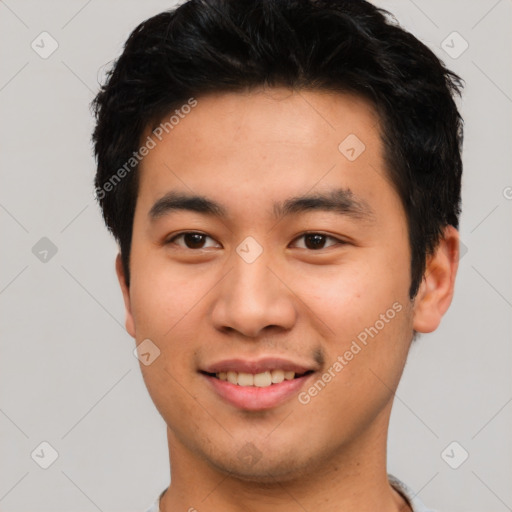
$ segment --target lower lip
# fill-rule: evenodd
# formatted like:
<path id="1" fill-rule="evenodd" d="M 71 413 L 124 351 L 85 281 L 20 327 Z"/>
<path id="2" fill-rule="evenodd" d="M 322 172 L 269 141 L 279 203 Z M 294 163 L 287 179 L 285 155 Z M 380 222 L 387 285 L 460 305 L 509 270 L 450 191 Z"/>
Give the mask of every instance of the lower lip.
<path id="1" fill-rule="evenodd" d="M 257 411 L 273 408 L 281 404 L 293 396 L 298 394 L 299 390 L 314 373 L 312 373 L 290 380 L 286 380 L 278 384 L 273 384 L 267 387 L 245 386 L 241 386 L 224 381 L 206 374 L 202 374 L 208 381 L 218 395 L 235 407 L 246 410 Z"/>

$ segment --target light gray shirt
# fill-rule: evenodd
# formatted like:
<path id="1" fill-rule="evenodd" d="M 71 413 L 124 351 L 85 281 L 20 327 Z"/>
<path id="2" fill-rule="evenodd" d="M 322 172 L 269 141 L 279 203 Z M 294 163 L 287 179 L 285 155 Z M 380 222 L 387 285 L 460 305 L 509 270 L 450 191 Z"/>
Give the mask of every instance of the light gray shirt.
<path id="1" fill-rule="evenodd" d="M 393 488 L 399 492 L 409 504 L 413 512 L 436 512 L 433 510 L 428 508 L 421 502 L 413 491 L 405 484 L 397 478 L 392 475 L 388 475 L 388 479 Z M 145 512 L 160 512 L 159 505 L 160 499 L 164 493 L 168 489 L 165 489 L 150 507 Z"/>

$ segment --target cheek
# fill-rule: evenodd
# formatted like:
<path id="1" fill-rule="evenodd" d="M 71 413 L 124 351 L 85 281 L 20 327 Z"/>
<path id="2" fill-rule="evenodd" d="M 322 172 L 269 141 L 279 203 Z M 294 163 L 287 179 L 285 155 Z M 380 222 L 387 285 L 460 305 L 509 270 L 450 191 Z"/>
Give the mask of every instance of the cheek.
<path id="1" fill-rule="evenodd" d="M 368 258 L 353 264 L 342 265 L 330 272 L 304 273 L 295 290 L 313 314 L 308 314 L 324 333 L 327 342 L 325 346 L 328 360 L 332 364 L 340 356 L 347 355 L 348 364 L 343 371 L 344 377 L 338 379 L 364 383 L 368 377 L 374 381 L 376 377 L 368 375 L 369 368 L 374 368 L 376 373 L 380 372 L 394 380 L 394 375 L 400 372 L 406 356 L 412 332 L 412 315 L 408 295 L 410 279 L 408 273 L 408 262 L 403 256 L 397 255 L 395 259 L 382 257 L 381 252 L 379 258 Z"/>
<path id="2" fill-rule="evenodd" d="M 156 408 L 169 425 L 173 425 L 173 429 L 196 430 L 196 425 L 205 424 L 209 421 L 202 408 L 197 407 L 197 402 L 190 397 L 194 395 L 193 389 L 189 392 L 184 392 L 188 387 L 189 377 L 183 374 L 185 367 L 182 361 L 176 361 L 176 354 L 171 355 L 164 352 L 149 366 L 141 365 L 141 372 L 148 392 Z"/>
<path id="3" fill-rule="evenodd" d="M 182 320 L 200 305 L 201 299 L 209 285 L 206 273 L 179 268 L 172 268 L 170 263 L 166 261 L 155 261 L 151 262 L 147 259 L 139 262 L 134 258 L 132 268 L 133 279 L 131 285 L 132 311 L 136 330 L 138 334 L 150 337 L 149 334 L 157 338 L 164 338 L 180 327 Z"/>
<path id="4" fill-rule="evenodd" d="M 401 301 L 407 288 L 407 281 L 401 282 L 400 276 L 388 267 L 388 272 L 379 266 L 378 262 L 365 262 L 361 261 L 354 264 L 339 265 L 328 270 L 320 268 L 302 272 L 300 279 L 294 279 L 294 290 L 314 312 L 336 335 L 341 334 L 345 337 L 352 336 L 367 325 L 378 320 L 380 314 L 385 312 L 397 300 Z"/>

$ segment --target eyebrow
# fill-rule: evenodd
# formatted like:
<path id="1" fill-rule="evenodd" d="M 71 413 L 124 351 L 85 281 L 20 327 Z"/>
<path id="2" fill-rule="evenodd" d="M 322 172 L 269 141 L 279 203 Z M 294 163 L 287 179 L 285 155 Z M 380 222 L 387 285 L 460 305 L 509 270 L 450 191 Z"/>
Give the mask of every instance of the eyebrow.
<path id="1" fill-rule="evenodd" d="M 275 204 L 273 208 L 274 216 L 278 219 L 294 214 L 310 211 L 330 211 L 359 220 L 371 222 L 375 217 L 375 213 L 368 203 L 362 199 L 355 196 L 350 189 L 340 188 L 324 193 L 317 193 L 290 198 L 281 203 Z"/>
<path id="2" fill-rule="evenodd" d="M 328 192 L 308 194 L 290 198 L 282 202 L 274 203 L 272 211 L 275 218 L 280 219 L 295 214 L 305 213 L 311 211 L 330 211 L 359 220 L 369 222 L 374 220 L 375 214 L 372 208 L 363 200 L 355 196 L 349 188 L 340 188 Z M 204 196 L 171 191 L 156 201 L 151 208 L 148 215 L 151 221 L 155 221 L 160 218 L 175 211 L 190 211 L 220 218 L 226 218 L 228 213 L 224 206 Z"/>

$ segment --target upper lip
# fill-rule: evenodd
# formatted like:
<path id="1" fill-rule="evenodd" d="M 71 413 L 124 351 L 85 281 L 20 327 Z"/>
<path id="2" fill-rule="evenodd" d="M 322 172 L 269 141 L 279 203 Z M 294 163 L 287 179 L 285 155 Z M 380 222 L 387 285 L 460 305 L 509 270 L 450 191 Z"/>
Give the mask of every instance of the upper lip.
<path id="1" fill-rule="evenodd" d="M 237 358 L 223 360 L 204 367 L 201 370 L 207 373 L 216 373 L 232 371 L 239 373 L 241 372 L 246 373 L 256 374 L 271 370 L 280 369 L 286 371 L 292 371 L 297 374 L 301 374 L 310 371 L 314 371 L 314 368 L 285 359 L 278 357 L 267 357 L 255 360 L 249 360 Z"/>

